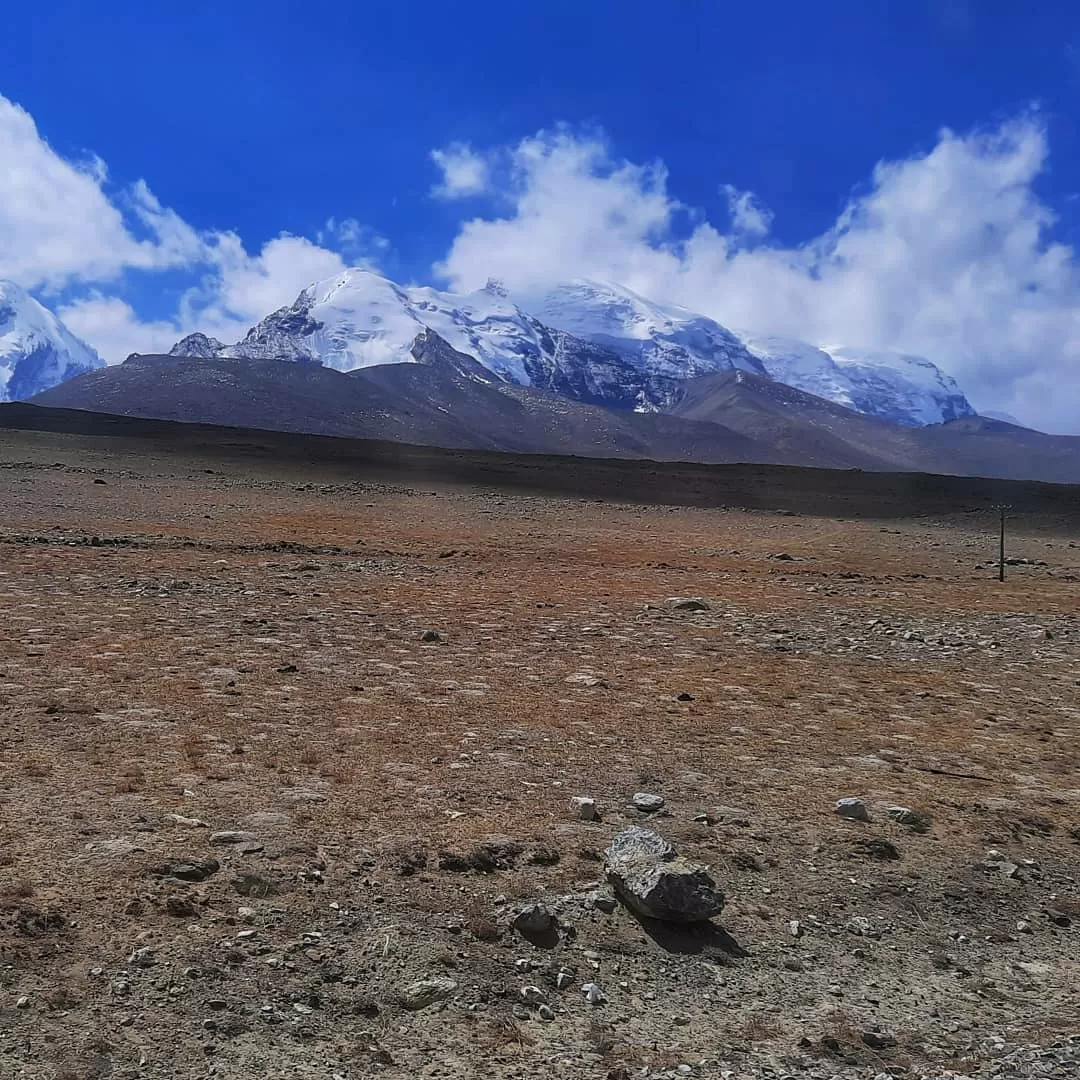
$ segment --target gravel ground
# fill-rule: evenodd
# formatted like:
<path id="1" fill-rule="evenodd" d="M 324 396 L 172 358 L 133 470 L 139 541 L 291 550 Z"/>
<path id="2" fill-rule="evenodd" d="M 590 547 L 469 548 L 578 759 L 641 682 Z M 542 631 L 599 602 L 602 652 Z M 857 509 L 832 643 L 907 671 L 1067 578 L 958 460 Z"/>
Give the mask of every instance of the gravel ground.
<path id="1" fill-rule="evenodd" d="M 515 496 L 490 490 L 343 480 L 311 468 L 189 458 L 180 453 L 39 436 L 5 450 L 5 516 L 0 525 L 0 875 L 0 1075 L 25 1078 L 306 1077 L 717 1077 L 1072 1077 L 1080 1074 L 1080 787 L 1078 771 L 1080 556 L 1072 523 L 1016 523 L 1006 584 L 985 568 L 996 538 L 975 532 L 970 515 L 873 521 Z M 602 852 L 628 824 L 647 825 L 712 874 L 727 903 L 713 922 L 685 927 L 636 917 L 608 892 Z M 526 940 L 512 925 L 530 903 L 543 903 L 557 921 L 546 940 Z M 862 799 L 869 821 L 834 813 L 841 798 Z M 572 797 L 594 798 L 599 818 L 582 820 Z M 664 799 L 654 812 L 634 808 L 636 792 Z"/>

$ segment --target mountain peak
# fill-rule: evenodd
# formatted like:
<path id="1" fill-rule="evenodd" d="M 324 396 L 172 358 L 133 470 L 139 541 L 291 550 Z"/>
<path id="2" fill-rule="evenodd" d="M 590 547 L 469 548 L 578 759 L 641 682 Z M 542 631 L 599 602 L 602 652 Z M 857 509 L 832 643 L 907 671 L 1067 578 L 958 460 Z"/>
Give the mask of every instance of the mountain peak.
<path id="1" fill-rule="evenodd" d="M 25 399 L 56 385 L 64 380 L 102 366 L 104 362 L 92 348 L 73 335 L 55 315 L 41 304 L 28 292 L 13 281 L 0 279 L 0 401 Z"/>
<path id="2" fill-rule="evenodd" d="M 744 334 L 739 334 L 745 345 L 759 360 L 772 378 L 867 415 L 911 427 L 935 424 L 974 414 L 974 410 L 954 380 L 927 358 L 905 353 L 831 345 L 817 346 L 785 337 Z"/>
<path id="3" fill-rule="evenodd" d="M 215 358 L 221 356 L 227 346 L 216 338 L 210 337 L 200 332 L 196 332 L 186 336 L 175 344 L 169 351 L 168 355 L 180 357 Z"/>

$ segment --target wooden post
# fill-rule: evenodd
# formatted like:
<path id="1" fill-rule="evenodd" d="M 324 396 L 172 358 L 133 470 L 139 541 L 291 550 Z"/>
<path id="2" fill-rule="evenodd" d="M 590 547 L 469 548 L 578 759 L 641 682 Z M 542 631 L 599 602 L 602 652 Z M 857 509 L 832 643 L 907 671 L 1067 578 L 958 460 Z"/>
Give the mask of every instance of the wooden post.
<path id="1" fill-rule="evenodd" d="M 1002 504 L 999 508 L 1000 512 L 999 554 L 999 581 L 1003 582 L 1005 579 L 1005 529 L 1006 507 Z"/>
<path id="2" fill-rule="evenodd" d="M 998 571 L 998 579 L 1001 583 L 1005 581 L 1005 541 L 1006 513 L 1011 508 L 1011 504 L 995 504 L 994 508 L 999 512 L 999 548 Z"/>

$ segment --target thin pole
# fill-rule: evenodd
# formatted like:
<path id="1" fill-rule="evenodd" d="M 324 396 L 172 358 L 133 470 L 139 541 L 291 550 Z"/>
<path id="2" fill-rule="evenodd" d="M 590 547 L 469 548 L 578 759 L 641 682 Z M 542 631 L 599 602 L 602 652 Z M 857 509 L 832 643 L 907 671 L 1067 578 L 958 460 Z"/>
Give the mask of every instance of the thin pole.
<path id="1" fill-rule="evenodd" d="M 1005 529 L 1006 509 L 1004 505 L 999 508 L 1000 512 L 999 556 L 999 581 L 1004 582 L 1005 578 Z"/>

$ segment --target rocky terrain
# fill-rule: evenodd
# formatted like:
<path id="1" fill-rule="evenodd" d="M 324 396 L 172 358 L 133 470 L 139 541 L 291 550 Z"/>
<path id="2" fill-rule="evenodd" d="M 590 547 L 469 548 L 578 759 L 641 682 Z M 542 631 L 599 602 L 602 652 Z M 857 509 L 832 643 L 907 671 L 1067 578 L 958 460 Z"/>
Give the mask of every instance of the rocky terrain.
<path id="1" fill-rule="evenodd" d="M 1080 513 L 1066 489 L 775 469 L 747 473 L 588 463 L 529 466 L 447 457 L 298 440 L 117 420 L 114 437 L 77 430 L 26 431 L 0 425 L 0 595 L 6 620 L 0 662 L 0 1075 L 31 1080 L 182 1077 L 701 1078 L 1075 1077 L 1080 1063 L 1080 796 L 1079 761 Z M 996 522 L 986 507 L 1005 490 L 1013 505 L 1007 582 L 996 582 Z"/>

